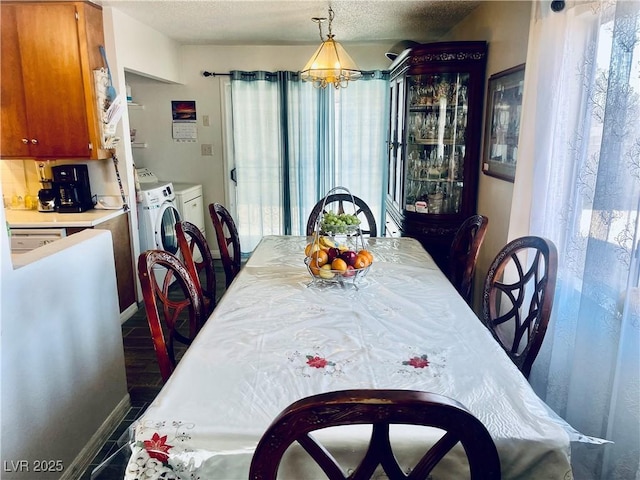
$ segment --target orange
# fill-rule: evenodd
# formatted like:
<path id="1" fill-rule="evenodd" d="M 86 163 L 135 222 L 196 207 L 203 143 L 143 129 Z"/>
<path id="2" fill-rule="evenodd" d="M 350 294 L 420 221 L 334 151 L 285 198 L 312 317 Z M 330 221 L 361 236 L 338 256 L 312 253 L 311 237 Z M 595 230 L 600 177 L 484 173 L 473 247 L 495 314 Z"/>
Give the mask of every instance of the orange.
<path id="1" fill-rule="evenodd" d="M 321 267 L 327 263 L 329 259 L 328 260 L 328 255 L 326 251 L 322 250 L 317 250 L 311 254 L 310 261 L 310 266 Z"/>
<path id="2" fill-rule="evenodd" d="M 370 263 L 369 258 L 365 255 L 361 254 L 357 254 L 353 267 L 354 266 L 355 269 L 360 269 L 365 268 L 370 265 Z"/>
<path id="3" fill-rule="evenodd" d="M 364 249 L 357 252 L 358 255 L 365 255 L 368 259 L 370 265 L 373 261 L 373 255 L 367 250 Z"/>
<path id="4" fill-rule="evenodd" d="M 337 271 L 341 273 L 345 272 L 347 269 L 347 264 L 343 259 L 339 258 L 335 258 L 332 262 L 331 265 L 331 269 Z"/>

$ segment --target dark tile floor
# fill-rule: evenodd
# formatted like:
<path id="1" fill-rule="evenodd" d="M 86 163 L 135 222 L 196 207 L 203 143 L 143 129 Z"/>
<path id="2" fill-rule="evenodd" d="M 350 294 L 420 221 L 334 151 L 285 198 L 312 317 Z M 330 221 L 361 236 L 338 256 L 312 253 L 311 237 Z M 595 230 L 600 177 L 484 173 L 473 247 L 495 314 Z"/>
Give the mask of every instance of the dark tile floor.
<path id="1" fill-rule="evenodd" d="M 151 339 L 144 306 L 141 305 L 138 311 L 122 325 L 122 330 L 128 391 L 131 399 L 131 408 L 124 419 L 112 433 L 79 480 L 122 480 L 130 453 L 128 446 L 129 437 L 128 428 L 144 411 L 157 395 L 162 387 L 162 381 Z M 224 292 L 224 273 L 220 261 L 216 260 L 216 276 L 217 296 L 218 300 Z"/>

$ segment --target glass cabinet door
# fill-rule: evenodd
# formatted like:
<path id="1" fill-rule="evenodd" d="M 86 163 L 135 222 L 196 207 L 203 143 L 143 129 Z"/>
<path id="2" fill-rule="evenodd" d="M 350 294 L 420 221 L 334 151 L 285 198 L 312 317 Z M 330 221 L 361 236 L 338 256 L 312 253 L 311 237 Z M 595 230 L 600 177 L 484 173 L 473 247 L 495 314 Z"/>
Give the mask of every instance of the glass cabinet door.
<path id="1" fill-rule="evenodd" d="M 469 73 L 435 73 L 407 76 L 407 116 L 405 128 L 406 142 L 406 161 L 404 199 L 404 210 L 411 212 L 430 214 L 456 214 L 460 212 L 464 186 L 463 173 L 467 136 L 468 92 L 470 77 Z"/>
<path id="2" fill-rule="evenodd" d="M 403 141 L 402 134 L 404 130 L 404 109 L 405 105 L 404 90 L 404 77 L 399 77 L 390 81 L 390 122 L 388 152 L 387 198 L 391 201 L 394 208 L 400 211 L 403 201 L 402 195 L 404 166 L 403 159 Z"/>

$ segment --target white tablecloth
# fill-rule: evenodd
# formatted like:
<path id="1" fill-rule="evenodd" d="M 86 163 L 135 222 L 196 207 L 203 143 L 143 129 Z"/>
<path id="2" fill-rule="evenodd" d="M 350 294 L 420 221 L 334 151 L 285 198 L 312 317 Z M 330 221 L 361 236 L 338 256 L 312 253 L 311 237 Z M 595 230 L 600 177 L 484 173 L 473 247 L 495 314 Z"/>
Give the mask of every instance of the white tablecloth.
<path id="1" fill-rule="evenodd" d="M 572 479 L 569 458 L 569 437 L 560 423 L 549 415 L 547 408 L 418 242 L 408 238 L 381 238 L 368 240 L 375 260 L 360 288 L 334 286 L 326 288 L 313 284 L 303 262 L 306 237 L 265 237 L 227 292 L 155 401 L 136 424 L 127 478 L 148 478 L 154 471 L 163 478 L 195 478 L 246 479 L 253 451 L 259 438 L 277 414 L 296 399 L 327 391 L 362 388 L 417 389 L 445 395 L 460 401 L 485 424 L 497 445 L 504 479 Z M 305 466 L 284 466 L 290 479 L 316 478 Z M 455 460 L 433 478 L 460 478 L 459 466 Z M 338 435 L 346 456 L 352 443 L 367 432 L 355 430 L 350 438 Z M 416 440 L 408 429 L 404 441 L 409 457 Z"/>

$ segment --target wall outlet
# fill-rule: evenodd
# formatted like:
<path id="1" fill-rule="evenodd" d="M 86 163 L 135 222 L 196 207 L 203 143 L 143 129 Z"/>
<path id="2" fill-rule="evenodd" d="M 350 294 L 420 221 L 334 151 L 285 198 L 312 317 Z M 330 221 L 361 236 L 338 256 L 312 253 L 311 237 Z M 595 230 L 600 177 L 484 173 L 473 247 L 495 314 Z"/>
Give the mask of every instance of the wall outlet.
<path id="1" fill-rule="evenodd" d="M 202 116 L 203 126 L 210 126 L 210 122 L 209 115 L 204 115 Z"/>
<path id="2" fill-rule="evenodd" d="M 212 144 L 201 144 L 201 155 L 204 156 L 211 156 L 213 155 L 212 150 Z"/>

